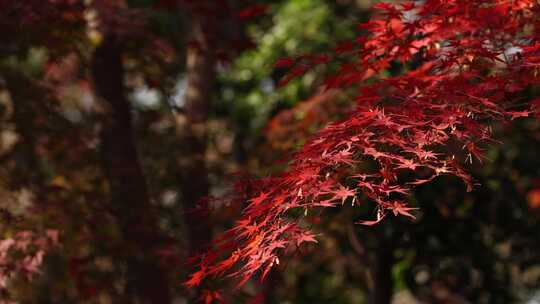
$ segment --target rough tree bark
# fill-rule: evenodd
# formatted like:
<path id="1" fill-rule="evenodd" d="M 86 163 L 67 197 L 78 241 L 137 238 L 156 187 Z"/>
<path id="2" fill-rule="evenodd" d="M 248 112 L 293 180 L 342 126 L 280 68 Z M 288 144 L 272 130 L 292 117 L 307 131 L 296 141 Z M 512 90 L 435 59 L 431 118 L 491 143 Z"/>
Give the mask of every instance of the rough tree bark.
<path id="1" fill-rule="evenodd" d="M 93 53 L 91 69 L 95 92 L 107 108 L 109 114 L 103 126 L 102 133 L 102 151 L 104 160 L 103 166 L 109 180 L 113 209 L 123 234 L 126 249 L 125 253 L 120 253 L 127 264 L 127 274 L 128 278 L 127 291 L 130 297 L 137 298 L 140 303 L 161 303 L 166 304 L 171 302 L 168 282 L 165 269 L 154 254 L 155 250 L 163 239 L 157 223 L 158 219 L 150 202 L 145 178 L 138 157 L 133 137 L 131 109 L 130 104 L 124 92 L 124 72 L 121 60 L 122 50 L 122 43 L 114 35 L 107 35 Z"/>

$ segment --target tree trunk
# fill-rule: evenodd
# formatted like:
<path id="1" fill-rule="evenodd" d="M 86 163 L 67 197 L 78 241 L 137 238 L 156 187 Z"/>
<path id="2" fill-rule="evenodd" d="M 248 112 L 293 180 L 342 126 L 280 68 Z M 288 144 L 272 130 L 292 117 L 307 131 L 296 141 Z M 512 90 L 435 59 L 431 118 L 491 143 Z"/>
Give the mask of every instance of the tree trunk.
<path id="1" fill-rule="evenodd" d="M 203 209 L 199 208 L 198 202 L 209 194 L 209 187 L 208 172 L 205 157 L 207 149 L 207 121 L 210 109 L 210 102 L 216 77 L 214 46 L 212 40 L 215 33 L 215 20 L 203 20 L 202 16 L 193 15 L 192 23 L 192 41 L 196 42 L 196 46 L 188 47 L 186 55 L 187 81 L 184 109 L 186 121 L 183 131 L 187 162 L 183 165 L 183 179 L 181 184 L 184 209 L 186 215 L 185 220 L 189 230 L 190 246 L 190 251 L 194 253 L 201 250 L 211 239 L 211 225 L 209 225 Z"/>
<path id="2" fill-rule="evenodd" d="M 16 127 L 16 130 L 20 138 L 16 145 L 13 153 L 19 156 L 11 175 L 10 182 L 14 188 L 24 187 L 28 187 L 34 190 L 43 186 L 44 177 L 40 160 L 36 153 L 36 132 L 38 128 L 36 125 L 36 117 L 39 112 L 44 110 L 36 106 L 35 97 L 45 93 L 40 88 L 30 81 L 25 75 L 20 72 L 4 66 L 3 70 L 4 74 L 2 75 L 7 89 L 11 96 L 13 108 L 13 113 L 12 120 Z"/>
<path id="3" fill-rule="evenodd" d="M 375 304 L 390 304 L 392 300 L 393 290 L 393 285 L 392 270 L 394 262 L 394 251 L 390 242 L 382 240 L 378 245 L 380 247 L 377 249 L 374 266 L 373 267 L 373 287 L 372 287 L 370 303 Z"/>
<path id="4" fill-rule="evenodd" d="M 127 264 L 127 289 L 128 297 L 137 298 L 139 303 L 162 303 L 166 304 L 171 302 L 170 295 L 166 273 L 158 258 L 154 255 L 155 250 L 163 240 L 157 223 L 158 218 L 151 204 L 144 175 L 140 165 L 133 137 L 131 110 L 130 104 L 125 95 L 124 88 L 124 72 L 121 60 L 122 49 L 120 41 L 114 36 L 107 35 L 100 46 L 95 50 L 92 60 L 92 76 L 96 94 L 108 109 L 109 115 L 103 126 L 102 133 L 102 140 L 103 166 L 108 178 L 112 199 L 112 207 L 123 235 L 123 246 L 125 251 L 118 254 Z"/>

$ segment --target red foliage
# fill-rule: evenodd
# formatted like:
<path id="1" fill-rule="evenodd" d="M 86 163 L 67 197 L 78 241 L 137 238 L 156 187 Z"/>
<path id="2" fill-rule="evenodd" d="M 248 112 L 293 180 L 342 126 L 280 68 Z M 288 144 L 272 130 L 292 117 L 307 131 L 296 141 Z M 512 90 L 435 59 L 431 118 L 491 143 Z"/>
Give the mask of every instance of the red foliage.
<path id="1" fill-rule="evenodd" d="M 259 17 L 265 15 L 268 9 L 268 6 L 260 4 L 257 4 L 243 9 L 238 12 L 237 16 L 241 19 L 247 19 Z"/>
<path id="2" fill-rule="evenodd" d="M 270 120 L 264 132 L 265 137 L 269 145 L 264 149 L 273 155 L 274 159 L 276 154 L 283 153 L 292 151 L 301 143 L 310 137 L 317 130 L 336 117 L 343 117 L 351 110 L 349 106 L 341 104 L 344 98 L 340 92 L 336 90 L 328 90 L 305 101 L 299 103 L 293 108 L 288 110 L 284 110 Z"/>
<path id="3" fill-rule="evenodd" d="M 8 290 L 8 286 L 9 280 L 16 276 L 22 276 L 29 281 L 36 274 L 40 272 L 39 268 L 46 253 L 53 248 L 59 245 L 58 240 L 58 231 L 54 230 L 47 230 L 44 235 L 39 235 L 34 232 L 25 230 L 17 232 L 13 237 L 0 240 L 0 291 L 5 292 Z"/>
<path id="4" fill-rule="evenodd" d="M 376 203 L 376 219 L 359 222 L 366 225 L 376 224 L 390 214 L 414 218 L 406 201 L 408 194 L 415 186 L 426 183 L 441 175 L 453 175 L 463 180 L 470 192 L 474 180 L 461 168 L 462 163 L 482 158 L 482 145 L 492 142 L 490 125 L 493 121 L 507 120 L 530 115 L 519 92 L 539 83 L 538 70 L 540 63 L 540 4 L 532 0 L 497 1 L 461 0 L 427 0 L 422 2 L 405 2 L 400 5 L 381 3 L 374 6 L 379 13 L 373 20 L 359 26 L 366 34 L 351 42 L 341 44 L 330 54 L 324 55 L 325 60 L 315 60 L 321 56 L 302 56 L 296 59 L 283 59 L 276 65 L 292 69 L 284 82 L 304 73 L 313 66 L 331 61 L 344 62 L 343 56 L 354 59 L 342 64 L 337 73 L 326 81 L 325 87 L 357 92 L 354 98 L 358 107 L 348 118 L 328 125 L 294 155 L 287 171 L 277 177 L 262 179 L 253 184 L 256 195 L 245 202 L 246 206 L 235 227 L 214 243 L 212 248 L 199 258 L 198 268 L 186 285 L 197 286 L 204 278 L 229 276 L 238 277 L 240 286 L 259 271 L 263 274 L 279 262 L 278 256 L 302 243 L 315 241 L 314 235 L 301 226 L 310 209 L 335 206 L 347 202 L 361 204 L 370 201 Z M 416 67 L 398 76 L 387 77 L 383 74 L 393 61 Z"/>

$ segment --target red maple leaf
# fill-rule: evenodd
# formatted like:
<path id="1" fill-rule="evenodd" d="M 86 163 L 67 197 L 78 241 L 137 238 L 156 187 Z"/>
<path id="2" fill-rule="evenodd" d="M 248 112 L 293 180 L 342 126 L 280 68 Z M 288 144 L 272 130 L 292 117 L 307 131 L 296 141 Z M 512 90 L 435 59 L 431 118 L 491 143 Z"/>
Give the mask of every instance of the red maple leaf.
<path id="1" fill-rule="evenodd" d="M 198 286 L 206 276 L 206 268 L 201 268 L 200 270 L 191 274 L 189 279 L 184 283 L 188 288 L 192 288 Z"/>
<path id="2" fill-rule="evenodd" d="M 395 201 L 387 208 L 389 209 L 393 212 L 394 216 L 401 215 L 403 215 L 409 217 L 413 219 L 417 218 L 408 211 L 410 211 L 419 209 L 420 208 L 415 208 L 407 207 L 407 205 L 402 202 L 396 201 Z"/>
<path id="3" fill-rule="evenodd" d="M 316 243 L 319 242 L 315 239 L 315 235 L 312 234 L 307 232 L 304 232 L 300 234 L 301 235 L 295 237 L 296 242 L 297 246 L 300 246 L 302 243 L 307 242 L 312 242 Z"/>

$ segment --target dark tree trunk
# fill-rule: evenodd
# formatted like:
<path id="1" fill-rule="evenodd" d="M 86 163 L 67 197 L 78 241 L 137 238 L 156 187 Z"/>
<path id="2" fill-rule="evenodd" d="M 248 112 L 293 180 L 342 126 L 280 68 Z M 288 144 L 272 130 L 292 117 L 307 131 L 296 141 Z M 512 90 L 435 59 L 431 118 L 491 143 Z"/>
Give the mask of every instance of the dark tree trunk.
<path id="1" fill-rule="evenodd" d="M 394 263 L 394 249 L 390 242 L 382 240 L 378 245 L 372 272 L 373 274 L 373 283 L 370 302 L 372 304 L 390 304 L 392 300 L 393 290 L 393 285 L 392 270 Z"/>
<path id="2" fill-rule="evenodd" d="M 36 122 L 37 114 L 44 111 L 37 106 L 36 97 L 44 94 L 44 90 L 38 87 L 28 79 L 25 75 L 20 72 L 4 67 L 4 74 L 2 75 L 7 89 L 11 96 L 13 108 L 13 113 L 12 120 L 16 127 L 16 130 L 20 138 L 15 147 L 13 152 L 17 157 L 17 161 L 11 175 L 11 183 L 14 188 L 23 187 L 29 187 L 34 190 L 39 187 L 42 187 L 44 179 L 42 167 L 38 156 L 36 153 L 36 132 L 38 129 Z"/>
<path id="3" fill-rule="evenodd" d="M 183 173 L 183 179 L 181 184 L 184 209 L 186 215 L 185 220 L 189 231 L 191 253 L 199 251 L 211 240 L 211 227 L 204 212 L 204 208 L 199 208 L 198 203 L 209 194 L 209 187 L 208 172 L 205 157 L 207 149 L 207 124 L 214 84 L 216 79 L 214 45 L 213 41 L 215 33 L 215 20 L 202 20 L 202 16 L 193 15 L 191 23 L 192 39 L 198 47 L 189 47 L 186 54 L 187 82 L 184 110 L 186 122 L 183 132 L 187 163 L 182 167 Z"/>
<path id="4" fill-rule="evenodd" d="M 129 297 L 138 299 L 139 303 L 162 303 L 166 304 L 171 302 L 166 272 L 154 253 L 163 239 L 158 226 L 158 218 L 151 204 L 144 175 L 140 165 L 133 136 L 131 110 L 130 104 L 126 97 L 124 90 L 124 72 L 121 61 L 122 49 L 120 41 L 113 35 L 105 36 L 102 44 L 95 50 L 92 60 L 92 76 L 96 94 L 102 101 L 107 108 L 109 114 L 103 126 L 102 139 L 103 166 L 108 178 L 112 199 L 112 207 L 123 234 L 123 245 L 126 252 L 118 253 L 127 264 L 127 274 L 128 278 L 127 291 Z"/>

